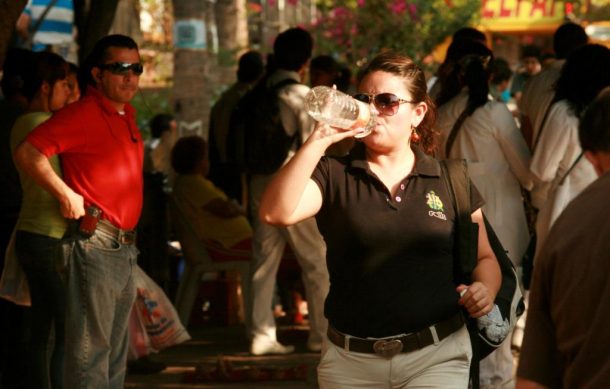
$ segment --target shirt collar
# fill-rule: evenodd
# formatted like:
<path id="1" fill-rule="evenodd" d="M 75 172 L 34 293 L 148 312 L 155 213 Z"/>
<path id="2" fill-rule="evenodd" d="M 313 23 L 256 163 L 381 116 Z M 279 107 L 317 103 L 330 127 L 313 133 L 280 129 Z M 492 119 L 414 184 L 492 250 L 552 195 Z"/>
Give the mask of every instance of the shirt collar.
<path id="1" fill-rule="evenodd" d="M 418 175 L 434 177 L 440 177 L 440 166 L 438 161 L 431 156 L 423 152 L 420 146 L 412 145 L 415 156 L 415 165 L 410 175 Z M 361 169 L 370 172 L 369 166 L 366 157 L 364 144 L 358 141 L 349 154 L 350 164 L 350 168 Z"/>
<path id="2" fill-rule="evenodd" d="M 269 77 L 268 82 L 268 86 L 276 84 L 286 79 L 292 79 L 299 83 L 301 82 L 299 73 L 298 72 L 282 69 L 278 69 Z"/>
<path id="3" fill-rule="evenodd" d="M 87 86 L 86 96 L 90 96 L 97 101 L 103 110 L 109 115 L 118 114 L 117 110 L 103 94 L 96 88 L 92 86 Z M 125 103 L 124 110 L 125 114 L 129 117 L 135 117 L 135 110 L 131 104 Z"/>

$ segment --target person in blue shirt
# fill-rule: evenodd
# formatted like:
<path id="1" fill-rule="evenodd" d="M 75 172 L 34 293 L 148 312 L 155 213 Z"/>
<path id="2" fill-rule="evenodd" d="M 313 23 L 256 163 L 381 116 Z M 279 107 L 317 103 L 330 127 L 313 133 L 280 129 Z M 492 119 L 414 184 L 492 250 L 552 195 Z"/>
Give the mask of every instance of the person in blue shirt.
<path id="1" fill-rule="evenodd" d="M 51 0 L 29 0 L 22 14 L 17 22 L 16 30 L 22 40 L 23 44 L 34 51 L 51 51 L 61 55 L 64 59 L 69 60 L 70 52 L 75 40 L 74 37 L 74 9 L 73 0 L 57 0 L 55 4 L 51 4 Z M 50 5 L 50 9 L 39 24 L 38 21 Z"/>

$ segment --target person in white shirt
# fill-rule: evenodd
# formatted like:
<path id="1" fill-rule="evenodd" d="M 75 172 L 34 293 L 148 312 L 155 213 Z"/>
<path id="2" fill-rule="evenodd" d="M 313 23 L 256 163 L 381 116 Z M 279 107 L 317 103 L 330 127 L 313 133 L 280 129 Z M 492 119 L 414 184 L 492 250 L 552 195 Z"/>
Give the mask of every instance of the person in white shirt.
<path id="1" fill-rule="evenodd" d="M 456 57 L 456 66 L 444 82 L 437 100 L 438 116 L 436 127 L 441 136 L 441 146 L 438 154 L 439 158 L 462 158 L 467 160 L 470 177 L 481 193 L 486 202 L 482 208 L 515 266 L 519 268 L 521 259 L 528 245 L 529 237 L 520 187 L 531 189 L 532 181 L 528 168 L 530 160 L 530 152 L 506 104 L 492 100 L 489 95 L 489 64 L 493 59 L 493 54 L 486 46 L 478 42 L 460 42 L 461 47 L 455 49 L 460 52 Z M 481 388 L 512 384 L 512 356 L 509 342 L 505 342 L 500 348 L 481 361 L 480 370 Z"/>
<path id="2" fill-rule="evenodd" d="M 537 247 L 542 247 L 545 238 L 554 222 L 566 205 L 595 179 L 596 175 L 592 165 L 584 158 L 578 140 L 578 127 L 580 115 L 603 87 L 610 86 L 610 50 L 604 46 L 590 44 L 577 49 L 570 55 L 562 69 L 560 77 L 557 82 L 555 95 L 546 120 L 539 133 L 539 139 L 532 158 L 530 169 L 537 180 L 532 196 L 532 203 L 539 211 L 536 223 Z"/>
<path id="3" fill-rule="evenodd" d="M 23 41 L 23 44 L 34 51 L 52 51 L 57 53 L 67 60 L 74 61 L 75 52 L 74 47 L 75 43 L 74 10 L 73 0 L 57 0 L 54 4 L 49 0 L 29 0 L 23 12 L 18 19 L 16 26 L 16 30 Z"/>
<path id="4" fill-rule="evenodd" d="M 529 314 L 517 375 L 516 389 L 576 388 L 606 388 L 610 380 L 610 355 L 606 346 L 610 343 L 610 333 L 606 330 L 610 312 L 610 291 L 607 281 L 610 276 L 608 264 L 610 225 L 610 209 L 606 206 L 610 191 L 610 88 L 605 88 L 585 111 L 579 125 L 579 139 L 586 158 L 594 166 L 599 177 L 570 203 L 555 224 L 537 261 L 531 289 Z"/>
<path id="5" fill-rule="evenodd" d="M 294 351 L 294 345 L 283 345 L 277 341 L 275 320 L 271 309 L 275 282 L 278 269 L 286 244 L 290 245 L 303 272 L 302 276 L 307 299 L 310 325 L 310 332 L 307 344 L 308 351 L 320 352 L 327 327 L 327 321 L 324 315 L 324 302 L 330 286 L 328 271 L 326 265 L 326 245 L 319 231 L 315 220 L 311 217 L 287 227 L 272 226 L 261 221 L 257 216 L 263 192 L 275 174 L 252 174 L 249 183 L 249 201 L 254 233 L 253 237 L 252 306 L 250 333 L 251 339 L 250 352 L 254 355 L 277 354 L 286 354 Z M 295 142 L 286 159 L 293 158 L 297 148 L 296 143 L 303 144 L 312 132 L 314 127 L 314 121 L 305 108 L 304 99 L 311 88 L 301 83 L 308 65 L 313 45 L 313 40 L 308 32 L 300 28 L 291 28 L 279 34 L 274 43 L 274 52 L 277 65 L 277 70 L 261 81 L 272 87 L 287 79 L 293 79 L 295 83 L 281 87 L 278 92 L 280 118 L 285 131 L 289 135 L 299 134 L 300 142 Z"/>
<path id="6" fill-rule="evenodd" d="M 524 86 L 519 108 L 521 115 L 521 128 L 525 138 L 532 149 L 534 144 L 544 116 L 553 99 L 555 92 L 554 86 L 559 76 L 566 59 L 574 50 L 588 43 L 588 37 L 583 27 L 572 22 L 568 22 L 560 26 L 555 32 L 553 38 L 553 44 L 556 60 L 542 71 L 529 79 Z"/>

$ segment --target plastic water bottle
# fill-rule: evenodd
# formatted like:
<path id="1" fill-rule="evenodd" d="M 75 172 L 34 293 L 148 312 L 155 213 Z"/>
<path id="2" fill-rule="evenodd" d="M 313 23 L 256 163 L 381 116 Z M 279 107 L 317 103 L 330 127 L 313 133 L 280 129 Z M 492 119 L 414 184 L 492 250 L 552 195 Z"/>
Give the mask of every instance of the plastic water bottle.
<path id="1" fill-rule="evenodd" d="M 309 114 L 317 121 L 325 123 L 331 126 L 343 129 L 350 129 L 360 127 L 364 127 L 364 132 L 354 136 L 360 138 L 369 134 L 376 125 L 376 119 L 374 114 L 370 110 L 368 104 L 357 100 L 350 96 L 338 90 L 325 86 L 318 86 L 311 89 L 305 99 L 307 109 Z"/>
<path id="2" fill-rule="evenodd" d="M 510 330 L 510 324 L 508 319 L 504 319 L 497 304 L 494 304 L 493 309 L 487 314 L 477 319 L 477 326 L 479 331 L 483 332 L 488 339 L 499 344 L 506 338 Z M 466 289 L 460 293 L 461 298 L 466 293 Z"/>
<path id="3" fill-rule="evenodd" d="M 508 320 L 503 318 L 498 306 L 499 305 L 495 305 L 491 312 L 477 320 L 477 325 L 480 331 L 483 331 L 488 338 L 496 343 L 501 343 L 507 336 L 510 329 L 510 325 Z"/>

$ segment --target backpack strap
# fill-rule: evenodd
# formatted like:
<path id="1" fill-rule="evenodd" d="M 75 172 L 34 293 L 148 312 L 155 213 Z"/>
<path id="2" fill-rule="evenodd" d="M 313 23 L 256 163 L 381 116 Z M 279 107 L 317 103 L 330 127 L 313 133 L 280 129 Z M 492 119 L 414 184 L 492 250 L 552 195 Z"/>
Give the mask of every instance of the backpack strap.
<path id="1" fill-rule="evenodd" d="M 35 24 L 33 25 L 29 31 L 30 39 L 32 41 L 33 41 L 33 37 L 34 35 L 39 29 L 42 23 L 45 19 L 50 10 L 55 6 L 58 1 L 59 0 L 51 0 L 37 20 Z"/>
<path id="2" fill-rule="evenodd" d="M 449 158 L 449 155 L 454 143 L 458 133 L 467 117 L 472 113 L 469 106 L 467 106 L 457 119 L 452 128 L 448 136 L 447 141 L 445 147 L 445 154 L 446 158 Z"/>
<path id="3" fill-rule="evenodd" d="M 465 160 L 461 159 L 447 159 L 440 162 L 443 178 L 448 189 L 456 212 L 456 226 L 455 241 L 458 246 L 457 255 L 456 273 L 457 280 L 461 280 L 470 283 L 471 275 L 476 265 L 477 257 L 476 247 L 473 243 L 473 235 L 479 231 L 473 227 L 471 216 L 470 187 L 470 182 L 467 170 L 467 164 Z M 476 339 L 478 331 L 476 320 L 467 317 L 466 323 L 471 341 L 472 350 L 473 354 L 470 369 L 470 381 L 472 389 L 480 389 L 480 371 L 479 367 L 480 351 L 477 346 L 477 342 L 471 340 Z"/>
<path id="4" fill-rule="evenodd" d="M 573 170 L 584 155 L 584 151 L 581 151 L 581 152 L 577 157 L 570 167 L 559 182 L 558 185 L 558 186 L 562 185 L 565 181 L 566 179 Z"/>
<path id="5" fill-rule="evenodd" d="M 535 139 L 532 145 L 532 156 L 540 140 L 541 136 L 542 133 L 550 113 L 552 106 L 558 101 L 556 96 L 555 95 L 547 107 L 544 113 L 544 115 L 539 127 L 537 130 L 537 134 Z"/>
<path id="6" fill-rule="evenodd" d="M 294 78 L 286 78 L 270 86 L 270 88 L 276 91 L 276 92 L 280 92 L 278 91 L 285 86 L 293 84 L 299 84 L 299 82 L 298 81 L 293 79 Z"/>
<path id="7" fill-rule="evenodd" d="M 458 260 L 458 276 L 470 281 L 470 276 L 476 265 L 476 247 L 471 243 L 475 240 L 473 224 L 471 218 L 470 185 L 470 181 L 468 176 L 466 160 L 461 159 L 450 159 L 441 161 L 440 162 L 443 178 L 448 189 L 456 212 L 456 242 L 458 246 L 457 252 Z"/>
<path id="8" fill-rule="evenodd" d="M 299 82 L 292 78 L 286 78 L 268 87 L 275 93 L 276 97 L 282 88 L 286 86 L 295 84 L 299 84 Z M 296 143 L 297 150 L 302 145 L 302 141 L 300 131 L 297 129 L 293 135 L 291 141 L 291 147 Z"/>

